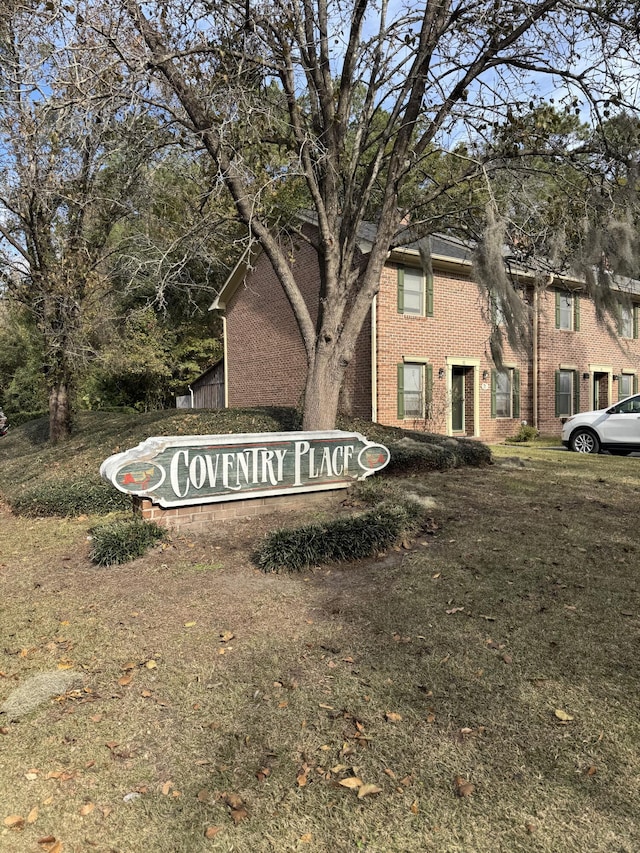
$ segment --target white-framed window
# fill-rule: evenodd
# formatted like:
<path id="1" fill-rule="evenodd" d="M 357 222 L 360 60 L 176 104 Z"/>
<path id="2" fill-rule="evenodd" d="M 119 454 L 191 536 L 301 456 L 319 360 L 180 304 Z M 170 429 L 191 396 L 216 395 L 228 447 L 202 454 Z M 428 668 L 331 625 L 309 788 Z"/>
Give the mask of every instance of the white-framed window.
<path id="1" fill-rule="evenodd" d="M 431 275 L 426 275 L 421 268 L 404 266 L 398 268 L 398 313 L 429 317 L 433 316 L 433 279 Z"/>
<path id="2" fill-rule="evenodd" d="M 557 329 L 572 331 L 578 331 L 580 327 L 580 304 L 578 294 L 568 291 L 556 291 L 555 298 L 555 324 Z"/>
<path id="3" fill-rule="evenodd" d="M 623 305 L 620 306 L 620 319 L 619 328 L 621 337 L 631 339 L 638 339 L 638 305 Z"/>
<path id="4" fill-rule="evenodd" d="M 579 374 L 577 370 L 560 368 L 556 373 L 555 380 L 555 411 L 556 417 L 563 417 L 573 415 L 580 411 L 580 389 Z"/>
<path id="5" fill-rule="evenodd" d="M 500 370 L 493 370 L 491 376 L 491 416 L 498 419 L 505 418 L 518 418 L 520 414 L 520 372 L 514 368 L 505 367 Z"/>
<path id="6" fill-rule="evenodd" d="M 423 418 L 427 415 L 431 399 L 432 379 L 432 365 L 425 361 L 417 362 L 407 360 L 399 364 L 397 369 L 398 381 L 397 391 L 398 419 L 409 418 Z"/>
<path id="7" fill-rule="evenodd" d="M 619 375 L 618 380 L 618 400 L 621 400 L 631 396 L 637 392 L 638 383 L 636 374 L 624 373 Z"/>

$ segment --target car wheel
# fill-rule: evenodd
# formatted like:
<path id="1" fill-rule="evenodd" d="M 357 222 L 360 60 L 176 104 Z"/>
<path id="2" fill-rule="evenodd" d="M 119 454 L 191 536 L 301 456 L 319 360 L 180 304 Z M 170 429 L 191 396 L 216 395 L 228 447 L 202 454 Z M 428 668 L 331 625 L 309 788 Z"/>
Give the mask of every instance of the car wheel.
<path id="1" fill-rule="evenodd" d="M 610 447 L 609 452 L 611 455 L 620 456 L 628 456 L 632 451 L 621 449 L 616 448 L 612 449 Z"/>
<path id="2" fill-rule="evenodd" d="M 598 438 L 595 433 L 587 429 L 578 429 L 571 435 L 571 449 L 576 452 L 581 453 L 598 453 L 600 449 L 600 443 Z"/>

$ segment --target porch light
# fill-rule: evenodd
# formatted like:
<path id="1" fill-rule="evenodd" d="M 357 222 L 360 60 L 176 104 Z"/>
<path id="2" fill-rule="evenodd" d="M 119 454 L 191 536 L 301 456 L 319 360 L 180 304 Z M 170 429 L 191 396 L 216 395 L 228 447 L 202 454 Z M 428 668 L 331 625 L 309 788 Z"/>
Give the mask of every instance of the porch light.
<path id="1" fill-rule="evenodd" d="M 440 367 L 438 371 L 438 377 L 439 379 L 443 379 L 444 377 L 444 368 Z"/>
<path id="2" fill-rule="evenodd" d="M 587 372 L 586 372 L 584 373 L 583 374 L 583 380 L 588 380 L 590 376 L 591 375 Z"/>
<path id="3" fill-rule="evenodd" d="M 483 370 L 482 377 L 483 381 L 488 379 L 488 370 Z"/>
<path id="4" fill-rule="evenodd" d="M 614 381 L 618 381 L 619 377 L 617 374 L 613 374 L 612 376 L 612 380 Z"/>

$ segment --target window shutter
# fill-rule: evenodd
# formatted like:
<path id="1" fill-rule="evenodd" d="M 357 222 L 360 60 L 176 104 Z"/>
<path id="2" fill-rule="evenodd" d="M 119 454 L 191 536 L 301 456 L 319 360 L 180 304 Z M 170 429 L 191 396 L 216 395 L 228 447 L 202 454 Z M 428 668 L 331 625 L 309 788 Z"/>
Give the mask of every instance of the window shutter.
<path id="1" fill-rule="evenodd" d="M 560 383 L 560 371 L 556 371 L 555 374 L 555 416 L 558 417 L 560 416 L 560 405 L 559 401 Z"/>
<path id="2" fill-rule="evenodd" d="M 560 301 L 561 295 L 559 291 L 555 291 L 555 325 L 558 330 L 560 327 Z"/>
<path id="3" fill-rule="evenodd" d="M 397 272 L 398 274 L 398 283 L 397 294 L 398 310 L 399 314 L 404 312 L 404 268 L 399 267 Z"/>
<path id="4" fill-rule="evenodd" d="M 496 386 L 497 380 L 496 375 L 496 370 L 492 368 L 491 375 L 491 418 L 496 418 L 497 409 L 496 400 Z"/>
<path id="5" fill-rule="evenodd" d="M 638 376 L 636 373 L 633 377 L 633 393 L 636 394 L 638 393 Z"/>
<path id="6" fill-rule="evenodd" d="M 398 419 L 404 419 L 404 364 L 400 362 L 397 366 L 397 413 Z"/>
<path id="7" fill-rule="evenodd" d="M 580 412 L 580 376 L 579 371 L 573 371 L 573 409 L 572 414 L 576 414 Z"/>
<path id="8" fill-rule="evenodd" d="M 426 405 L 425 410 L 425 415 L 427 418 L 431 417 L 431 407 L 433 396 L 433 368 L 432 364 L 428 363 L 425 366 L 425 401 Z"/>
<path id="9" fill-rule="evenodd" d="M 574 331 L 580 331 L 580 298 L 578 294 L 574 292 L 573 297 L 573 311 Z"/>
<path id="10" fill-rule="evenodd" d="M 426 316 L 433 317 L 434 309 L 433 301 L 434 299 L 434 290 L 433 275 L 429 272 L 426 276 Z"/>
<path id="11" fill-rule="evenodd" d="M 520 370 L 514 369 L 512 373 L 512 418 L 520 418 Z"/>
<path id="12" fill-rule="evenodd" d="M 638 322 L 639 306 L 634 304 L 633 309 L 633 338 L 637 340 L 639 336 L 638 331 Z"/>

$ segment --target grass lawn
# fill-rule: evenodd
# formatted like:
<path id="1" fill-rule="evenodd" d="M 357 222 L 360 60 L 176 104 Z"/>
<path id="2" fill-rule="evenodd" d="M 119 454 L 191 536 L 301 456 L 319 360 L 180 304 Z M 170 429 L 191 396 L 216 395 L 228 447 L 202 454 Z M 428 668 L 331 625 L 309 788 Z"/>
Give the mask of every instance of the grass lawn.
<path id="1" fill-rule="evenodd" d="M 512 446 L 494 448 L 495 465 L 419 475 L 402 481 L 408 490 L 434 498 L 433 531 L 410 547 L 364 563 L 326 567 L 298 575 L 263 575 L 249 561 L 253 546 L 272 525 L 310 520 L 306 513 L 222 525 L 205 536 L 174 535 L 168 545 L 130 564 L 99 570 L 88 561 L 87 530 L 97 519 L 28 519 L 0 511 L 0 703 L 31 674 L 73 668 L 82 674 L 82 685 L 13 724 L 0 716 L 0 849 L 9 853 L 50 850 L 60 853 L 245 851 L 516 852 L 640 851 L 639 555 L 640 461 Z M 373 788 L 348 787 L 339 783 L 354 778 Z"/>

